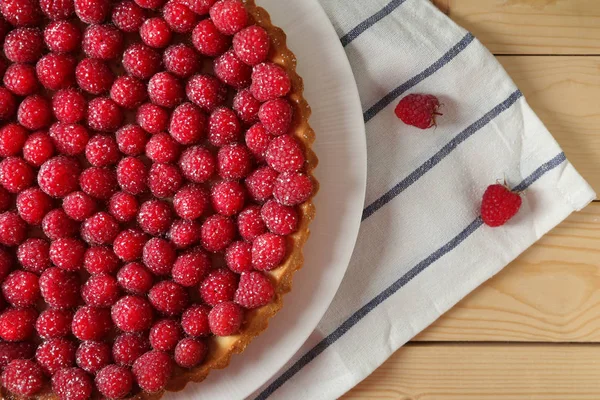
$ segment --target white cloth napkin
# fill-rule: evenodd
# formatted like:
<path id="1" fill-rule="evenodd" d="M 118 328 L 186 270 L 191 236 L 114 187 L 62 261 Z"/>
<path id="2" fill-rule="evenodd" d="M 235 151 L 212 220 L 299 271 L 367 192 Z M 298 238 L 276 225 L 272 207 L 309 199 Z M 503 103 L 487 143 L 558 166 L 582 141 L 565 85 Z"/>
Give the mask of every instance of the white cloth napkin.
<path id="1" fill-rule="evenodd" d="M 577 172 L 497 61 L 472 35 L 456 25 L 426 0 L 320 0 L 340 37 L 351 63 L 361 96 L 368 144 L 368 185 L 362 225 L 353 257 L 343 282 L 331 306 L 310 338 L 292 360 L 251 398 L 281 400 L 336 399 L 370 374 L 394 352 L 479 285 L 491 277 L 571 213 L 586 206 L 596 195 Z M 493 229 L 483 225 L 478 213 L 482 194 L 488 185 L 504 179 L 517 190 L 523 191 L 523 205 L 518 215 L 505 226 Z M 410 93 L 430 93 L 439 97 L 444 106 L 436 129 L 422 131 L 403 125 L 392 112 L 400 98 Z"/>

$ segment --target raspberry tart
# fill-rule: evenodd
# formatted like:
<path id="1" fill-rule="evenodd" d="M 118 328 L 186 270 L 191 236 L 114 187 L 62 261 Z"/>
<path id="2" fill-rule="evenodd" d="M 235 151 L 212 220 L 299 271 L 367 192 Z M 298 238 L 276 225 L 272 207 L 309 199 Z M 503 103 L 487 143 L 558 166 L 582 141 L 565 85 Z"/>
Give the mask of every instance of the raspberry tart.
<path id="1" fill-rule="evenodd" d="M 0 179 L 0 380 L 3 399 L 159 399 L 165 391 L 181 391 L 188 382 L 202 382 L 212 370 L 226 368 L 233 354 L 242 352 L 253 339 L 267 328 L 269 319 L 283 307 L 283 295 L 291 290 L 293 275 L 304 264 L 302 251 L 315 211 L 312 200 L 319 187 L 312 173 L 318 162 L 311 148 L 315 135 L 309 125 L 310 108 L 303 97 L 303 81 L 296 73 L 296 58 L 287 47 L 284 31 L 272 25 L 268 13 L 250 0 L 0 0 Z"/>

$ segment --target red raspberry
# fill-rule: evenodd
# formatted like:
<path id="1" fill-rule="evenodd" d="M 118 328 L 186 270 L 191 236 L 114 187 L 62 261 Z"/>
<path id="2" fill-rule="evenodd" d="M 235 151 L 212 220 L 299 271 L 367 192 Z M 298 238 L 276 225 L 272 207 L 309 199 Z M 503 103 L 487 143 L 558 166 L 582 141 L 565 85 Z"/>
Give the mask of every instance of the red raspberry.
<path id="1" fill-rule="evenodd" d="M 27 224 L 14 212 L 5 212 L 0 215 L 0 244 L 11 247 L 20 245 L 26 238 L 27 234 Z"/>
<path id="2" fill-rule="evenodd" d="M 209 257 L 202 250 L 194 250 L 179 256 L 178 257 L 175 262 L 171 273 L 173 281 L 185 287 L 190 287 L 198 285 L 200 283 L 211 267 L 211 263 Z"/>
<path id="3" fill-rule="evenodd" d="M 238 141 L 241 133 L 241 127 L 240 122 L 233 110 L 225 107 L 220 107 L 212 112 L 209 118 L 208 125 L 208 138 L 210 143 L 219 147 Z"/>
<path id="4" fill-rule="evenodd" d="M 62 209 L 56 209 L 49 212 L 42 221 L 42 229 L 44 234 L 51 240 L 73 236 L 79 231 L 79 226 L 76 221 L 70 219 Z"/>
<path id="5" fill-rule="evenodd" d="M 120 156 L 117 144 L 114 138 L 108 135 L 96 135 L 89 140 L 85 149 L 85 154 L 88 161 L 94 166 L 101 167 L 116 164 L 119 160 Z"/>
<path id="6" fill-rule="evenodd" d="M 34 93 L 38 90 L 39 84 L 37 77 L 36 71 L 34 66 L 26 64 L 12 64 L 6 70 L 3 79 L 4 86 L 17 96 L 26 96 Z"/>
<path id="7" fill-rule="evenodd" d="M 139 6 L 132 1 L 126 0 L 114 6 L 112 13 L 112 21 L 115 26 L 124 32 L 131 33 L 137 32 L 145 20 L 146 18 L 145 11 Z"/>
<path id="8" fill-rule="evenodd" d="M 248 149 L 244 146 L 240 144 L 232 144 L 224 146 L 220 149 L 217 155 L 219 175 L 225 179 L 241 179 L 247 176 L 251 168 L 251 155 Z"/>
<path id="9" fill-rule="evenodd" d="M 270 200 L 264 204 L 261 210 L 261 215 L 266 225 L 269 229 L 272 232 L 279 235 L 289 235 L 297 230 L 299 218 L 297 212 L 294 208 L 280 204 L 273 200 Z"/>
<path id="10" fill-rule="evenodd" d="M 250 242 L 267 231 L 266 225 L 264 223 L 260 214 L 261 207 L 256 205 L 251 205 L 239 214 L 237 220 L 239 233 L 243 239 Z"/>
<path id="11" fill-rule="evenodd" d="M 42 96 L 38 95 L 33 95 L 24 99 L 19 106 L 17 115 L 19 123 L 26 128 L 32 130 L 36 130 L 48 127 L 52 120 L 52 110 L 50 102 Z"/>
<path id="12" fill-rule="evenodd" d="M 114 272 L 119 266 L 119 261 L 116 254 L 111 248 L 102 246 L 95 246 L 87 249 L 84 260 L 84 267 L 89 273 L 93 275 L 95 274 L 110 273 Z"/>
<path id="13" fill-rule="evenodd" d="M 255 98 L 262 102 L 285 96 L 291 91 L 291 81 L 285 70 L 281 67 L 272 63 L 262 63 L 254 67 L 252 74 L 252 84 L 250 89 Z"/>
<path id="14" fill-rule="evenodd" d="M 235 302 L 243 307 L 247 309 L 252 309 L 261 307 L 271 302 L 275 293 L 273 285 L 271 281 L 267 276 L 260 272 L 250 272 L 241 274 L 239 286 L 235 294 Z"/>
<path id="15" fill-rule="evenodd" d="M 224 103 L 227 91 L 225 86 L 215 77 L 208 75 L 195 75 L 187 81 L 186 92 L 188 99 L 200 107 L 205 111 L 210 112 L 212 111 Z"/>
<path id="16" fill-rule="evenodd" d="M 136 118 L 138 124 L 146 131 L 152 134 L 157 134 L 167 129 L 170 116 L 168 111 L 161 107 L 150 103 L 147 103 L 139 107 Z"/>
<path id="17" fill-rule="evenodd" d="M 170 1 L 163 7 L 163 17 L 164 19 L 172 30 L 177 33 L 187 33 L 192 31 L 196 24 L 198 16 L 183 3 L 175 1 Z"/>
<path id="18" fill-rule="evenodd" d="M 150 200 L 142 204 L 137 220 L 140 227 L 147 233 L 151 235 L 157 235 L 166 233 L 173 220 L 173 213 L 169 203 L 159 200 Z"/>
<path id="19" fill-rule="evenodd" d="M 7 365 L 2 374 L 1 379 L 3 384 L 10 392 L 19 396 L 32 396 L 41 391 L 44 383 L 44 377 L 41 368 L 34 361 L 28 360 L 13 360 Z"/>
<path id="20" fill-rule="evenodd" d="M 210 330 L 208 322 L 208 316 L 211 308 L 205 305 L 193 305 L 184 312 L 181 319 L 181 324 L 185 333 L 190 336 L 197 337 L 201 337 L 210 335 Z"/>
<path id="21" fill-rule="evenodd" d="M 207 208 L 208 207 L 209 199 L 207 191 L 202 187 L 194 185 L 187 185 L 178 191 L 173 198 L 173 204 L 176 214 L 182 218 L 192 220 L 198 218 L 203 215 Z"/>
<path id="22" fill-rule="evenodd" d="M 117 279 L 120 286 L 126 291 L 130 293 L 142 295 L 146 294 L 149 291 L 153 284 L 153 275 L 147 268 L 140 263 L 136 262 L 132 262 L 122 267 L 117 274 Z"/>
<path id="23" fill-rule="evenodd" d="M 213 271 L 205 278 L 200 287 L 200 295 L 205 303 L 213 307 L 224 302 L 233 301 L 234 295 L 238 285 L 239 277 L 229 269 L 221 268 Z"/>
<path id="24" fill-rule="evenodd" d="M 483 196 L 481 207 L 481 214 L 483 222 L 488 226 L 493 227 L 498 227 L 504 225 L 513 217 L 517 214 L 522 204 L 522 199 L 519 193 L 513 192 L 508 188 L 501 184 L 495 184 L 488 187 Z"/>
<path id="25" fill-rule="evenodd" d="M 251 81 L 252 68 L 239 59 L 232 50 L 230 50 L 218 58 L 214 62 L 214 70 L 216 75 L 220 80 L 237 89 L 241 89 L 250 85 Z"/>
<path id="26" fill-rule="evenodd" d="M 44 31 L 44 40 L 49 50 L 56 53 L 66 53 L 75 52 L 80 46 L 82 35 L 81 31 L 75 23 L 68 21 L 56 21 L 47 25 Z M 53 2 L 57 0 L 49 0 Z"/>
<path id="27" fill-rule="evenodd" d="M 164 389 L 171 376 L 172 370 L 172 362 L 170 356 L 166 353 L 154 350 L 146 353 L 136 360 L 132 370 L 137 382 L 141 389 L 147 392 L 152 393 L 158 392 Z"/>
<path id="28" fill-rule="evenodd" d="M 246 196 L 246 192 L 243 186 L 239 182 L 233 181 L 221 181 L 213 186 L 211 192 L 211 200 L 213 208 L 219 214 L 226 216 L 232 216 L 240 212 L 244 206 Z"/>
<path id="29" fill-rule="evenodd" d="M 111 244 L 120 231 L 119 225 L 116 219 L 111 215 L 106 212 L 99 212 L 85 220 L 81 228 L 81 236 L 88 244 L 92 245 Z"/>
<path id="30" fill-rule="evenodd" d="M 123 76 L 116 79 L 111 89 L 110 94 L 111 98 L 119 105 L 127 109 L 132 109 L 136 108 L 146 100 L 147 96 L 146 88 L 144 83 L 136 78 L 129 76 Z"/>
<path id="31" fill-rule="evenodd" d="M 30 133 L 22 126 L 16 123 L 10 123 L 3 126 L 0 130 L 0 157 L 4 157 L 15 156 L 19 154 L 23 148 L 26 141 Z"/>
<path id="32" fill-rule="evenodd" d="M 230 38 L 220 32 L 210 19 L 204 19 L 197 24 L 192 33 L 192 41 L 196 49 L 203 55 L 209 57 L 216 57 L 224 53 L 229 47 L 231 43 Z"/>
<path id="33" fill-rule="evenodd" d="M 7 59 L 15 63 L 35 63 L 41 56 L 44 49 L 44 44 L 42 32 L 37 28 L 17 28 L 8 33 L 4 41 L 4 53 Z"/>
<path id="34" fill-rule="evenodd" d="M 94 130 L 109 132 L 117 130 L 122 124 L 124 117 L 122 110 L 119 108 L 118 104 L 111 99 L 107 98 L 93 98 L 88 105 L 88 111 L 87 122 L 90 128 Z"/>
<path id="35" fill-rule="evenodd" d="M 46 240 L 39 238 L 29 238 L 18 247 L 17 252 L 17 258 L 20 264 L 24 269 L 35 273 L 40 274 L 46 269 L 50 267 L 51 265 L 49 257 L 49 244 Z"/>
<path id="36" fill-rule="evenodd" d="M 183 2 L 193 11 L 197 14 L 201 16 L 208 15 L 210 8 L 217 0 L 184 0 Z"/>
<path id="37" fill-rule="evenodd" d="M 143 153 L 148 137 L 147 133 L 139 126 L 130 124 L 119 129 L 116 133 L 116 141 L 118 145 L 118 149 L 124 154 L 130 156 L 136 156 Z"/>
<path id="38" fill-rule="evenodd" d="M 279 172 L 296 172 L 303 168 L 305 160 L 304 152 L 296 139 L 289 135 L 286 135 L 275 138 L 270 144 L 266 153 L 266 161 L 272 168 Z"/>
<path id="39" fill-rule="evenodd" d="M 40 365 L 46 374 L 51 376 L 61 369 L 74 366 L 75 362 L 76 347 L 74 343 L 69 340 L 60 338 L 56 338 L 43 342 L 38 348 L 36 352 L 36 360 Z"/>
<path id="40" fill-rule="evenodd" d="M 50 136 L 53 140 L 55 148 L 61 153 L 67 155 L 76 155 L 84 152 L 89 139 L 89 135 L 88 131 L 84 126 L 77 124 L 64 124 L 60 122 L 53 124 L 49 131 Z"/>
<path id="41" fill-rule="evenodd" d="M 168 108 L 173 108 L 182 102 L 184 95 L 184 88 L 179 80 L 174 76 L 167 72 L 161 72 L 154 75 L 150 80 L 148 84 L 148 94 L 151 100 L 154 104 Z"/>
<path id="42" fill-rule="evenodd" d="M 209 312 L 209 325 L 212 333 L 218 336 L 229 336 L 238 333 L 242 324 L 244 316 L 244 313 L 241 307 L 232 302 L 225 302 L 217 305 Z"/>
<path id="43" fill-rule="evenodd" d="M 191 338 L 184 338 L 176 346 L 174 354 L 174 361 L 180 366 L 184 368 L 192 368 L 203 362 L 208 352 L 208 345 L 203 341 Z"/>
<path id="44" fill-rule="evenodd" d="M 82 370 L 78 368 L 66 368 L 57 372 L 52 378 L 52 389 L 59 399 L 72 400 L 86 400 L 91 397 L 93 390 L 93 383 L 90 377 Z"/>
<path id="45" fill-rule="evenodd" d="M 0 338 L 5 341 L 12 342 L 24 341 L 32 337 L 35 330 L 34 326 L 38 315 L 34 309 L 30 308 L 9 308 L 0 314 Z"/>
<path id="46" fill-rule="evenodd" d="M 59 121 L 66 124 L 73 124 L 82 121 L 85 117 L 87 110 L 87 101 L 83 95 L 79 91 L 72 89 L 66 89 L 55 93 L 52 99 L 52 103 L 54 114 Z"/>
<path id="47" fill-rule="evenodd" d="M 75 12 L 80 20 L 86 24 L 98 24 L 103 22 L 108 16 L 110 12 L 111 4 L 111 0 L 74 0 L 74 4 Z"/>
<path id="48" fill-rule="evenodd" d="M 258 115 L 261 123 L 270 134 L 274 136 L 279 136 L 288 132 L 291 125 L 293 114 L 292 108 L 288 101 L 282 98 L 275 99 L 265 102 L 261 107 Z"/>
<path id="49" fill-rule="evenodd" d="M 30 225 L 39 225 L 42 221 L 43 217 L 52 209 L 52 199 L 46 194 L 38 188 L 29 188 L 18 194 L 16 203 L 18 212 L 21 218 Z"/>
<path id="50" fill-rule="evenodd" d="M 77 190 L 80 171 L 79 165 L 76 160 L 63 156 L 59 156 L 46 161 L 41 167 L 38 173 L 38 184 L 42 190 L 51 196 L 56 197 L 63 197 L 72 192 Z"/>
<path id="51" fill-rule="evenodd" d="M 244 272 L 248 272 L 253 270 L 252 263 L 252 244 L 242 241 L 238 241 L 233 243 L 227 248 L 225 257 L 227 265 L 231 270 L 239 274 Z"/>
<path id="52" fill-rule="evenodd" d="M 233 39 L 233 48 L 237 56 L 244 62 L 249 65 L 254 66 L 267 60 L 270 48 L 270 39 L 266 30 L 259 26 L 253 25 L 242 30 L 235 35 Z"/>
<path id="53" fill-rule="evenodd" d="M 61 89 L 69 87 L 75 83 L 75 78 L 76 60 L 70 56 L 62 54 L 50 53 L 40 59 L 36 65 L 36 72 L 39 81 L 46 89 L 55 91 Z"/>
<path id="54" fill-rule="evenodd" d="M 117 167 L 117 180 L 122 190 L 135 195 L 143 193 L 146 189 L 146 180 L 148 172 L 146 165 L 140 159 L 133 157 L 127 157 L 120 161 Z"/>
<path id="55" fill-rule="evenodd" d="M 78 271 L 83 265 L 86 248 L 85 244 L 80 240 L 72 238 L 63 238 L 55 240 L 51 244 L 49 253 L 50 259 L 54 265 L 67 271 Z"/>
<path id="56" fill-rule="evenodd" d="M 201 140 L 204 136 L 206 121 L 206 117 L 204 114 L 198 107 L 191 103 L 183 103 L 174 110 L 169 127 L 169 132 L 176 141 L 184 145 L 194 144 Z"/>
<path id="57" fill-rule="evenodd" d="M 201 146 L 193 146 L 195 147 L 188 148 L 182 155 L 179 161 L 179 166 L 185 178 L 196 183 L 202 183 L 208 181 L 214 173 L 216 168 L 216 162 L 214 157 L 209 150 Z"/>
<path id="58" fill-rule="evenodd" d="M 124 52 L 122 62 L 124 68 L 128 74 L 139 79 L 148 79 L 161 70 L 161 56 L 156 50 L 141 43 L 133 44 Z"/>
<path id="59" fill-rule="evenodd" d="M 115 78 L 113 73 L 107 64 L 100 60 L 89 58 L 87 58 L 80 61 L 76 68 L 76 78 L 78 86 L 85 91 L 92 94 L 97 95 L 107 92 L 110 88 Z"/>
<path id="60" fill-rule="evenodd" d="M 303 203 L 309 199 L 313 191 L 313 184 L 310 178 L 306 174 L 295 172 L 281 173 L 275 183 L 273 194 L 276 200 L 280 203 L 287 206 L 294 206 Z"/>
<path id="61" fill-rule="evenodd" d="M 79 302 L 79 293 L 80 285 L 78 275 L 56 268 L 49 268 L 42 273 L 39 280 L 40 290 L 45 303 L 54 308 L 63 309 L 75 307 Z"/>
<path id="62" fill-rule="evenodd" d="M 147 241 L 143 249 L 143 254 L 142 258 L 144 263 L 155 275 L 164 276 L 169 275 L 177 256 L 176 250 L 173 244 L 168 240 L 161 238 L 153 238 Z"/>
<path id="63" fill-rule="evenodd" d="M 103 368 L 111 363 L 111 348 L 107 343 L 87 341 L 88 342 L 82 342 L 79 346 L 76 353 L 76 362 L 78 367 L 91 374 L 95 374 Z"/>
<path id="64" fill-rule="evenodd" d="M 193 47 L 185 44 L 177 44 L 168 47 L 163 54 L 163 62 L 167 71 L 181 78 L 188 78 L 194 74 L 197 73 L 201 66 L 201 61 L 200 57 Z"/>
<path id="65" fill-rule="evenodd" d="M 8 303 L 15 307 L 27 307 L 34 306 L 37 301 L 40 297 L 39 285 L 37 276 L 31 272 L 21 271 L 13 271 L 4 281 L 2 285 L 2 294 Z"/>
<path id="66" fill-rule="evenodd" d="M 74 5 L 73 0 L 40 0 L 40 6 L 43 12 L 52 20 L 61 20 L 66 19 L 70 17 L 74 14 Z"/>
<path id="67" fill-rule="evenodd" d="M 28 359 L 33 357 L 35 353 L 35 347 L 33 343 L 26 342 L 18 343 L 14 343 L 0 342 L 0 370 L 2 370 L 12 361 L 16 359 Z"/>
<path id="68" fill-rule="evenodd" d="M 135 0 L 136 3 L 140 6 L 147 9 L 152 9 L 156 10 L 160 8 L 165 2 L 165 0 Z"/>
<path id="69" fill-rule="evenodd" d="M 153 319 L 153 310 L 151 304 L 144 298 L 132 295 L 123 297 L 113 306 L 111 311 L 113 321 L 118 328 L 125 332 L 141 332 L 147 330 L 151 327 Z"/>
<path id="70" fill-rule="evenodd" d="M 150 348 L 148 340 L 142 336 L 132 333 L 124 333 L 116 338 L 113 345 L 113 358 L 116 363 L 121 365 L 130 366 Z"/>
<path id="71" fill-rule="evenodd" d="M 148 176 L 148 186 L 151 192 L 155 197 L 164 198 L 172 197 L 183 184 L 183 178 L 177 167 L 171 164 L 159 163 L 154 163 L 150 169 Z"/>
<path id="72" fill-rule="evenodd" d="M 10 157 L 0 161 L 0 182 L 5 189 L 12 193 L 17 193 L 32 185 L 35 179 L 35 173 L 31 167 L 23 159 L 15 157 Z"/>
<path id="73" fill-rule="evenodd" d="M 156 163 L 167 163 L 176 161 L 180 153 L 180 146 L 171 136 L 166 133 L 160 133 L 151 137 L 146 146 L 146 156 Z"/>
<path id="74" fill-rule="evenodd" d="M 34 0 L 3 0 L 0 4 L 0 12 L 7 22 L 17 27 L 29 25 L 37 25 L 42 18 L 41 11 L 39 8 L 38 1 Z"/>
<path id="75" fill-rule="evenodd" d="M 55 309 L 47 309 L 40 314 L 36 322 L 36 328 L 38 335 L 44 339 L 58 338 L 67 336 L 71 331 L 71 326 L 73 315 L 71 311 Z"/>
<path id="76" fill-rule="evenodd" d="M 253 96 L 249 89 L 243 89 L 237 93 L 233 100 L 233 108 L 237 114 L 240 120 L 247 124 L 251 124 L 258 121 L 258 114 L 261 103 L 257 100 Z"/>
<path id="77" fill-rule="evenodd" d="M 125 367 L 113 365 L 108 365 L 98 372 L 95 379 L 95 383 L 98 390 L 101 394 L 107 398 L 114 399 L 118 399 L 126 397 L 133 387 L 134 377 L 131 371 Z"/>
<path id="78" fill-rule="evenodd" d="M 3 281 L 8 274 L 9 274 L 13 267 L 14 262 L 12 254 L 11 254 L 5 249 L 0 248 L 0 281 Z"/>
<path id="79" fill-rule="evenodd" d="M 80 185 L 82 190 L 87 194 L 95 198 L 106 200 L 110 198 L 117 190 L 117 180 L 114 171 L 107 168 L 91 167 L 82 172 L 80 179 Z"/>
<path id="80" fill-rule="evenodd" d="M 16 111 L 17 107 L 17 102 L 15 98 L 11 92 L 7 88 L 0 87 L 0 121 L 4 120 L 5 121 L 11 119 L 14 115 Z"/>
<path id="81" fill-rule="evenodd" d="M 168 236 L 177 249 L 184 249 L 196 244 L 199 240 L 201 227 L 199 223 L 195 221 L 185 220 L 179 220 L 174 222 L 169 231 Z"/>
<path id="82" fill-rule="evenodd" d="M 182 336 L 182 330 L 178 322 L 172 319 L 164 319 L 155 323 L 150 330 L 149 338 L 152 349 L 168 352 L 173 351 L 178 342 Z"/>
<path id="83" fill-rule="evenodd" d="M 54 152 L 54 146 L 52 140 L 48 134 L 44 132 L 36 132 L 28 137 L 23 147 L 23 158 L 30 164 L 34 166 L 40 166 L 52 156 Z"/>
<path id="84" fill-rule="evenodd" d="M 284 237 L 271 233 L 265 233 L 254 240 L 252 247 L 252 260 L 253 264 L 256 269 L 265 271 L 274 269 L 274 268 L 278 267 L 285 257 L 286 253 L 286 241 Z"/>
<path id="85" fill-rule="evenodd" d="M 172 37 L 172 33 L 168 24 L 165 20 L 159 17 L 155 17 L 146 20 L 142 25 L 139 32 L 142 40 L 148 46 L 156 48 L 165 48 L 170 42 Z"/>
<path id="86" fill-rule="evenodd" d="M 247 26 L 249 21 L 248 13 L 241 1 L 235 0 L 220 0 L 213 5 L 210 10 L 210 17 L 218 29 L 226 35 L 233 35 Z"/>
<path id="87" fill-rule="evenodd" d="M 73 219 L 80 222 L 91 216 L 96 211 L 97 207 L 96 202 L 89 196 L 83 192 L 72 192 L 63 199 L 63 209 L 68 216 Z"/>
<path id="88" fill-rule="evenodd" d="M 410 94 L 401 100 L 395 109 L 396 116 L 408 125 L 414 126 L 420 129 L 427 129 L 436 125 L 436 115 L 442 115 L 438 112 L 440 105 L 439 101 L 434 95 L 416 94 Z"/>
<path id="89" fill-rule="evenodd" d="M 74 336 L 83 341 L 88 340 L 102 340 L 108 333 L 112 327 L 111 315 L 108 309 L 104 309 L 86 306 L 77 309 L 72 324 L 72 329 Z"/>
<path id="90" fill-rule="evenodd" d="M 205 249 L 211 252 L 216 252 L 223 251 L 233 240 L 236 234 L 235 224 L 229 219 L 220 215 L 213 215 L 206 220 L 202 226 L 201 233 L 201 243 Z"/>
<path id="91" fill-rule="evenodd" d="M 264 166 L 251 173 L 246 179 L 245 184 L 249 194 L 252 199 L 258 202 L 263 202 L 272 197 L 274 188 L 278 175 L 278 173 L 269 166 Z"/>
<path id="92" fill-rule="evenodd" d="M 124 223 L 129 222 L 135 219 L 138 213 L 139 205 L 137 198 L 133 195 L 123 192 L 116 192 L 111 198 L 108 207 L 109 211 L 113 217 L 115 217 L 117 221 Z"/>
<path id="93" fill-rule="evenodd" d="M 129 230 L 122 231 L 115 239 L 113 243 L 113 248 L 116 255 L 122 260 L 127 262 L 136 260 L 142 257 L 143 248 L 148 238 L 146 234 L 136 229 L 127 229 Z"/>

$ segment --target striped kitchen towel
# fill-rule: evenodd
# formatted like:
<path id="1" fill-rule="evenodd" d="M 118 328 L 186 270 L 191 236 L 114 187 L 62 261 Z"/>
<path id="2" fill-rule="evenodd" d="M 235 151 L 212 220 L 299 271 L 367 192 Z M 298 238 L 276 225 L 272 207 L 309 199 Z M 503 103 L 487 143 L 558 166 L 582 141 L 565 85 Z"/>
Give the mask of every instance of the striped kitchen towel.
<path id="1" fill-rule="evenodd" d="M 334 301 L 310 338 L 292 360 L 251 398 L 264 400 L 336 399 L 369 375 L 394 352 L 478 286 L 495 274 L 571 213 L 584 207 L 595 197 L 594 192 L 571 165 L 558 145 L 528 105 L 523 96 L 496 60 L 472 35 L 456 25 L 426 0 L 319 0 L 335 27 L 353 68 L 362 101 L 368 146 L 368 186 L 360 233 L 350 266 Z M 478 214 L 481 196 L 487 185 L 503 179 L 524 195 L 520 213 L 504 227 L 492 229 L 484 225 Z M 441 99 L 444 114 L 435 130 L 420 132 L 399 122 L 393 111 L 398 100 L 409 93 L 432 93 Z"/>

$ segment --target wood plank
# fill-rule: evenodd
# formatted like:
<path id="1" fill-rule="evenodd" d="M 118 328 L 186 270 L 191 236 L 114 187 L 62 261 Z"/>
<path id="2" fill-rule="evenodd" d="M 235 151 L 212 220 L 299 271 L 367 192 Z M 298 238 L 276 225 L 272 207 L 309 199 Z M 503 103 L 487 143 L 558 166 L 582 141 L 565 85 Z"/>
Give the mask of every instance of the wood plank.
<path id="1" fill-rule="evenodd" d="M 600 345 L 560 345 L 492 344 L 470 345 L 428 344 L 424 345 L 408 345 L 398 351 L 368 378 L 341 399 L 346 400 L 407 400 L 411 399 L 426 400 L 585 400 L 597 400 L 600 396 L 600 362 Z"/>
<path id="2" fill-rule="evenodd" d="M 475 34 L 493 53 L 500 54 L 600 54 L 600 3 L 596 0 L 432 0 L 457 23 Z"/>
<path id="3" fill-rule="evenodd" d="M 600 341 L 600 246 L 600 203 L 594 203 L 579 213 L 575 213 L 528 250 L 496 276 L 477 289 L 415 339 L 421 341 L 541 341 L 596 342 Z"/>

